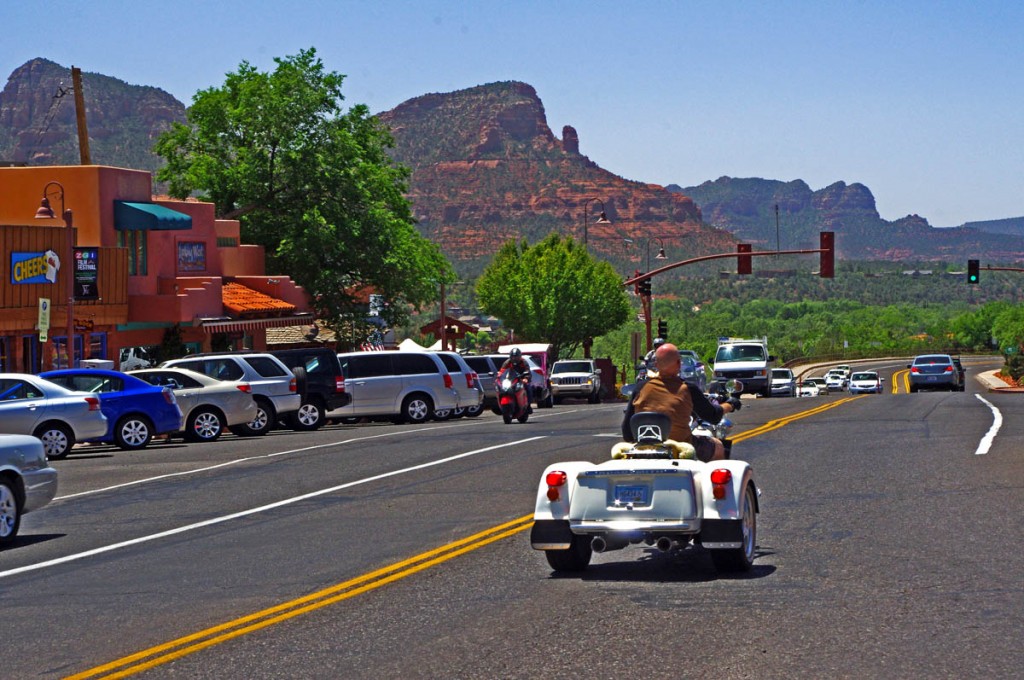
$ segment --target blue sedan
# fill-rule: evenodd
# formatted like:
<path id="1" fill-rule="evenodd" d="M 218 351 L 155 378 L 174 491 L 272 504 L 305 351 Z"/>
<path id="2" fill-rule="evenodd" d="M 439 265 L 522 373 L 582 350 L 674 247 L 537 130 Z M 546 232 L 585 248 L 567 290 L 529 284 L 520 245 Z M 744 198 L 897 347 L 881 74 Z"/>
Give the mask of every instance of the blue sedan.
<path id="1" fill-rule="evenodd" d="M 102 437 L 91 441 L 112 442 L 125 451 L 145 448 L 155 435 L 178 432 L 182 427 L 182 413 L 170 388 L 154 386 L 138 378 L 117 371 L 101 369 L 65 369 L 41 373 L 40 377 L 74 391 L 92 393 L 99 397 L 101 410 L 110 423 L 107 433 Z"/>

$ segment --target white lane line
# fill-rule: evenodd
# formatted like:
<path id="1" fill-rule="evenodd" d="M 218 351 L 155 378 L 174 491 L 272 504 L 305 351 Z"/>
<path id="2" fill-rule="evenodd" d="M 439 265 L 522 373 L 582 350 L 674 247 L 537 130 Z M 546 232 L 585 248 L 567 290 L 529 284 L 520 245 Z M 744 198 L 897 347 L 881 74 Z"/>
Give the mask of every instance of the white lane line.
<path id="1" fill-rule="evenodd" d="M 989 407 L 993 414 L 993 423 L 989 430 L 980 442 L 974 455 L 983 455 L 988 453 L 996 435 L 1000 429 L 1003 419 L 1000 411 L 994 405 L 978 394 L 974 394 L 977 398 Z"/>
<path id="2" fill-rule="evenodd" d="M 38 563 L 0 572 L 0 578 L 42 569 L 74 561 L 202 528 L 282 507 L 356 486 L 440 465 L 471 456 L 504 448 L 529 443 L 547 437 L 542 435 L 514 442 L 505 443 L 462 453 L 438 460 L 369 477 L 287 499 L 262 506 L 149 535 Z"/>

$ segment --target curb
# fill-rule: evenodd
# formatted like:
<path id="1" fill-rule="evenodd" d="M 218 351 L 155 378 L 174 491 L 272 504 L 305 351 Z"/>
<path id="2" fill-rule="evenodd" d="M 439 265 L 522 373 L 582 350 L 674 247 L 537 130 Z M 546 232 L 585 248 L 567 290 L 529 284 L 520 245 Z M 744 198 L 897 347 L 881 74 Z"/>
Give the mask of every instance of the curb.
<path id="1" fill-rule="evenodd" d="M 975 378 L 984 385 L 989 393 L 1024 393 L 1024 387 L 1011 387 L 995 375 L 1000 371 L 994 370 L 980 373 Z"/>

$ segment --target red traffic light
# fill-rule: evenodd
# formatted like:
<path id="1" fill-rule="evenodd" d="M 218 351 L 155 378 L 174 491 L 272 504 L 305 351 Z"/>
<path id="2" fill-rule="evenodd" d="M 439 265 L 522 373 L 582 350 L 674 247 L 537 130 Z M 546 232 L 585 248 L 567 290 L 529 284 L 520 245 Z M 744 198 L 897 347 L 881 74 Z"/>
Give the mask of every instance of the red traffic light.
<path id="1" fill-rule="evenodd" d="M 737 244 L 737 275 L 748 275 L 752 273 L 752 259 L 750 255 L 745 255 L 745 253 L 749 253 L 753 250 L 751 244 Z"/>
<path id="2" fill-rule="evenodd" d="M 819 276 L 822 278 L 834 278 L 834 232 L 828 231 L 820 232 L 820 257 Z"/>

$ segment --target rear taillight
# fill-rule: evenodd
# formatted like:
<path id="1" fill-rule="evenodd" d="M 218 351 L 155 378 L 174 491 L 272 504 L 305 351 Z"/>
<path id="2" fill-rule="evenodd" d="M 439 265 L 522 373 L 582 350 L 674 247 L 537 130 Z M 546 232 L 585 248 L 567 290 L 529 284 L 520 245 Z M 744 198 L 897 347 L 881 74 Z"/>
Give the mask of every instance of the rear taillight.
<path id="1" fill-rule="evenodd" d="M 297 392 L 297 382 L 295 378 L 294 377 L 290 380 L 289 385 L 289 391 L 292 392 Z"/>
<path id="2" fill-rule="evenodd" d="M 548 486 L 547 497 L 552 502 L 559 500 L 559 488 L 565 485 L 567 481 L 567 474 L 563 471 L 551 471 L 546 474 L 545 481 Z"/>
<path id="3" fill-rule="evenodd" d="M 951 372 L 953 371 L 953 367 L 952 366 L 948 366 L 945 368 L 945 372 Z"/>
<path id="4" fill-rule="evenodd" d="M 444 385 L 446 389 L 453 389 L 453 382 L 450 374 L 446 373 L 443 375 Z"/>
<path id="5" fill-rule="evenodd" d="M 467 387 L 471 388 L 475 387 L 478 379 L 478 374 L 474 372 L 469 372 L 471 373 L 466 373 L 466 379 Z"/>
<path id="6" fill-rule="evenodd" d="M 716 469 L 712 471 L 710 478 L 712 483 L 713 497 L 717 500 L 721 500 L 725 498 L 727 494 L 727 485 L 732 481 L 732 474 L 730 470 L 726 469 Z"/>
<path id="7" fill-rule="evenodd" d="M 237 389 L 248 394 L 252 392 L 251 384 L 246 383 L 240 383 L 236 385 Z"/>
<path id="8" fill-rule="evenodd" d="M 920 371 L 918 367 L 911 367 L 910 372 L 913 373 L 919 373 Z"/>
<path id="9" fill-rule="evenodd" d="M 343 376 L 336 376 L 336 380 L 335 391 L 337 393 L 345 393 L 345 380 Z"/>
<path id="10" fill-rule="evenodd" d="M 162 391 L 166 402 L 169 404 L 176 404 L 176 400 L 173 391 L 169 388 L 165 387 Z"/>
<path id="11" fill-rule="evenodd" d="M 96 397 L 85 397 L 85 400 L 88 405 L 88 411 L 96 411 L 100 410 L 100 400 Z"/>

